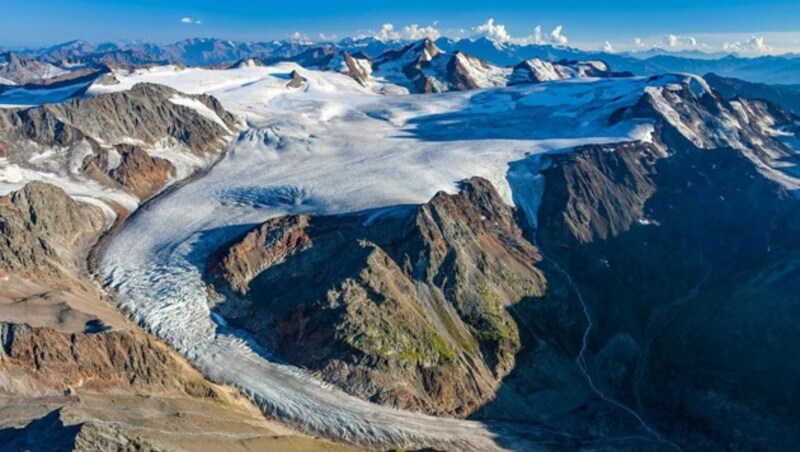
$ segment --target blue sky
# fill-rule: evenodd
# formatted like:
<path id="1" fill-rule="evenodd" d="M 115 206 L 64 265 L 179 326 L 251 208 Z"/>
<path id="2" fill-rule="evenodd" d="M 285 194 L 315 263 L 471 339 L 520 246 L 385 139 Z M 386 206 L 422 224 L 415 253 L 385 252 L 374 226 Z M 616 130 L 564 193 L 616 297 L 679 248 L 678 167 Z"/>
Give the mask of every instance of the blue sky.
<path id="1" fill-rule="evenodd" d="M 586 48 L 601 48 L 607 40 L 615 49 L 626 50 L 637 47 L 674 44 L 675 50 L 701 47 L 706 50 L 721 50 L 723 45 L 746 47 L 755 52 L 771 53 L 800 50 L 800 1 L 746 0 L 642 0 L 638 1 L 578 0 L 539 1 L 533 0 L 454 0 L 444 1 L 424 0 L 376 1 L 336 0 L 178 0 L 166 1 L 144 0 L 38 0 L 34 1 L 4 0 L 0 15 L 0 45 L 11 46 L 44 45 L 78 38 L 93 41 L 138 39 L 163 42 L 198 36 L 248 40 L 263 40 L 288 37 L 296 32 L 315 39 L 321 34 L 341 36 L 376 33 L 386 23 L 394 24 L 395 33 L 412 24 L 433 28 L 445 35 L 476 35 L 475 28 L 494 17 L 494 27 L 483 27 L 483 32 L 494 32 L 499 24 L 505 27 L 501 35 L 519 40 L 533 35 L 534 26 L 541 25 L 546 42 L 556 26 L 563 26 L 556 40 L 566 37 L 568 45 Z M 182 23 L 182 18 L 191 18 L 191 23 Z M 751 39 L 762 36 L 761 44 Z"/>

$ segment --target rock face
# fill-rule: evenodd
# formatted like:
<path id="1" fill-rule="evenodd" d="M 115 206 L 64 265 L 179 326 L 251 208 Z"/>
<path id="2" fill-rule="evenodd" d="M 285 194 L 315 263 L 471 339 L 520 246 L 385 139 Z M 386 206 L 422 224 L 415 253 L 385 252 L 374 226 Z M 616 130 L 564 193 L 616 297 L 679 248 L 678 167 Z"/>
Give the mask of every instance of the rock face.
<path id="1" fill-rule="evenodd" d="M 232 322 L 245 327 L 292 362 L 316 370 L 325 379 L 364 399 L 442 415 L 466 416 L 492 397 L 501 379 L 514 367 L 514 356 L 520 347 L 518 327 L 508 310 L 511 305 L 542 295 L 545 287 L 544 277 L 534 265 L 540 259 L 536 248 L 523 238 L 510 210 L 485 179 L 473 179 L 465 183 L 458 195 L 439 194 L 422 207 L 375 213 L 368 217 L 283 217 L 265 223 L 228 248 L 211 263 L 211 273 L 219 289 L 231 296 L 216 308 Z"/>
<path id="2" fill-rule="evenodd" d="M 165 159 L 152 156 L 140 148 L 132 145 L 117 145 L 112 150 L 101 149 L 94 155 L 85 158 L 80 171 L 95 180 L 102 181 L 109 185 L 115 185 L 141 199 L 148 199 L 166 185 L 169 180 L 177 176 L 176 168 L 171 162 Z M 112 154 L 118 161 L 114 162 L 110 161 Z"/>
<path id="3" fill-rule="evenodd" d="M 372 62 L 366 54 L 360 53 L 353 55 L 346 51 L 342 53 L 342 72 L 351 77 L 364 86 L 368 84 L 372 71 Z"/>
<path id="4" fill-rule="evenodd" d="M 253 58 L 248 58 L 240 60 L 230 66 L 231 69 L 245 68 L 254 67 L 262 67 L 266 65 L 260 58 L 255 57 L 251 57 Z"/>
<path id="5" fill-rule="evenodd" d="M 459 91 L 486 88 L 494 86 L 503 86 L 507 83 L 505 79 L 508 74 L 507 70 L 492 65 L 478 58 L 467 55 L 462 52 L 456 52 L 450 59 L 446 65 L 445 78 L 449 89 Z"/>
<path id="6" fill-rule="evenodd" d="M 51 64 L 22 56 L 12 52 L 6 53 L 0 53 L 0 79 L 4 79 L 12 82 L 18 85 L 45 80 L 56 77 L 67 72 Z"/>
<path id="7" fill-rule="evenodd" d="M 142 333 L 129 331 L 107 331 L 95 333 L 63 333 L 47 328 L 34 328 L 24 325 L 2 322 L 0 326 L 0 340 L 3 346 L 0 352 L 0 366 L 5 377 L 0 388 L 3 392 L 15 394 L 59 394 L 76 390 L 95 392 L 121 391 L 158 393 L 183 392 L 193 396 L 213 397 L 215 393 L 211 386 L 198 376 L 188 377 L 185 370 L 164 345 L 157 343 Z"/>
<path id="8" fill-rule="evenodd" d="M 416 93 L 428 93 L 445 91 L 439 81 L 434 77 L 428 74 L 426 70 L 434 59 L 443 53 L 431 39 L 425 40 L 411 44 L 398 50 L 389 50 L 382 54 L 374 60 L 372 65 L 374 72 L 387 80 L 401 85 Z"/>
<path id="9" fill-rule="evenodd" d="M 0 110 L 0 140 L 5 142 L 4 147 L 14 150 L 24 145 L 27 140 L 43 146 L 67 146 L 83 139 L 93 140 L 99 144 L 116 144 L 134 141 L 152 146 L 162 140 L 170 138 L 184 143 L 195 152 L 202 154 L 216 149 L 221 138 L 230 132 L 236 122 L 232 115 L 223 109 L 216 99 L 209 96 L 187 96 L 167 87 L 149 84 L 138 84 L 128 91 L 105 94 L 87 99 L 76 99 L 69 102 L 23 110 Z M 214 116 L 198 114 L 198 108 L 206 108 Z"/>
<path id="10" fill-rule="evenodd" d="M 634 75 L 630 73 L 620 73 L 614 72 L 609 69 L 607 64 L 601 61 L 588 61 L 584 62 L 576 61 L 563 61 L 555 62 L 545 61 L 538 58 L 535 58 L 530 60 L 526 60 L 513 67 L 513 71 L 509 78 L 509 85 L 524 83 L 534 83 L 588 77 L 604 78 L 613 77 L 626 77 Z"/>
<path id="11" fill-rule="evenodd" d="M 371 67 L 375 77 L 403 86 L 413 93 L 425 93 L 492 88 L 525 83 L 535 83 L 575 78 L 596 77 L 627 77 L 633 74 L 612 72 L 603 61 L 564 61 L 554 62 L 544 61 L 537 58 L 525 61 L 513 67 L 499 67 L 479 58 L 458 50 L 451 54 L 443 52 L 432 40 L 425 40 L 407 46 L 401 49 L 388 51 L 373 60 Z"/>
<path id="12" fill-rule="evenodd" d="M 59 188 L 40 182 L 31 182 L 21 190 L 0 198 L 0 273 L 15 273 L 44 275 L 55 278 L 67 271 L 73 271 L 80 267 L 79 251 L 95 237 L 103 225 L 103 219 L 99 210 L 93 207 L 80 205 Z"/>
<path id="13" fill-rule="evenodd" d="M 80 194 L 97 193 L 104 188 L 115 189 L 99 195 L 109 197 L 130 211 L 138 201 L 147 199 L 161 190 L 169 183 L 186 177 L 212 163 L 231 138 L 238 126 L 237 120 L 212 97 L 186 95 L 165 86 L 140 83 L 128 91 L 116 92 L 28 109 L 0 109 L 0 156 L 5 157 L 4 165 L 15 165 L 27 171 L 50 174 L 49 179 L 68 189 L 81 182 L 84 187 Z M 111 205 L 116 211 L 119 206 Z"/>
<path id="14" fill-rule="evenodd" d="M 564 362 L 578 355 L 599 393 L 637 412 L 645 424 L 681 447 L 752 449 L 782 448 L 797 441 L 796 394 L 791 390 L 800 376 L 791 345 L 800 340 L 794 321 L 800 299 L 790 294 L 800 276 L 796 255 L 800 251 L 798 199 L 793 192 L 792 152 L 771 136 L 770 130 L 794 119 L 765 103 L 740 99 L 726 101 L 713 92 L 691 83 L 647 94 L 628 114 L 651 118 L 657 124 L 654 142 L 581 147 L 572 153 L 553 155 L 544 173 L 545 187 L 534 233 L 542 250 L 550 291 L 536 309 L 519 312 L 535 332 L 548 332 L 533 338 L 550 345 L 524 349 L 497 399 L 482 410 L 481 416 L 529 420 L 542 396 L 531 388 L 567 375 L 557 367 L 548 368 L 540 362 Z M 566 401 L 581 400 L 581 392 L 564 377 L 555 385 Z M 598 409 L 585 399 L 565 414 L 563 422 L 574 422 L 577 413 Z M 571 324 L 563 310 L 574 315 L 584 306 L 592 324 Z M 630 428 L 645 430 L 629 413 L 621 411 L 610 417 L 628 423 Z M 736 121 L 734 134 L 721 134 L 719 121 Z M 557 344 L 568 344 L 566 357 L 559 352 Z M 575 339 L 586 333 L 585 350 Z M 615 428 L 597 423 L 597 431 Z"/>
<path id="15" fill-rule="evenodd" d="M 75 386 L 91 386 L 92 390 L 127 387 L 174 389 L 183 372 L 166 349 L 141 333 L 130 331 L 112 331 L 95 333 L 67 333 L 47 328 L 36 328 L 11 322 L 0 322 L 0 342 L 2 346 L 0 365 L 4 376 L 0 391 L 19 395 L 27 392 L 60 392 Z M 30 182 L 21 190 L 0 198 L 0 274 L 6 277 L 3 284 L 11 284 L 9 275 L 46 285 L 66 287 L 79 285 L 84 250 L 98 234 L 104 224 L 101 212 L 95 207 L 78 204 L 61 189 L 41 182 Z M 87 323 L 86 331 L 107 329 L 103 322 L 95 319 Z M 64 308 L 63 315 L 70 309 Z"/>
<path id="16" fill-rule="evenodd" d="M 723 77 L 710 73 L 703 77 L 714 89 L 727 99 L 745 98 L 750 99 L 758 99 L 768 101 L 779 106 L 795 115 L 800 115 L 800 90 L 797 86 L 771 85 L 759 83 L 753 83 L 733 78 Z"/>
<path id="17" fill-rule="evenodd" d="M 287 88 L 300 88 L 304 86 L 307 80 L 299 74 L 300 73 L 295 70 L 294 69 L 290 75 L 290 81 L 286 85 Z"/>

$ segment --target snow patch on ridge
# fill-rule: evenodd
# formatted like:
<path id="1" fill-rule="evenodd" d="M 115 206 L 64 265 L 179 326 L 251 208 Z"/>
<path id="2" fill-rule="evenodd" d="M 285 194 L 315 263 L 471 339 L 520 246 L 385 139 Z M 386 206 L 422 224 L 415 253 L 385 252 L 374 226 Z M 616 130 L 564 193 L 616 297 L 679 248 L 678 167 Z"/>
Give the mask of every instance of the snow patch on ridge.
<path id="1" fill-rule="evenodd" d="M 229 133 L 231 133 L 231 131 L 222 119 L 212 110 L 207 106 L 198 100 L 179 95 L 173 95 L 169 100 L 174 104 L 183 106 L 195 110 L 199 115 L 216 123 Z"/>
<path id="2" fill-rule="evenodd" d="M 101 207 L 107 215 L 110 223 L 116 218 L 116 213 L 110 208 L 109 204 L 119 205 L 129 211 L 137 209 L 139 205 L 139 199 L 122 191 L 102 186 L 98 183 L 85 177 L 73 175 L 67 175 L 24 168 L 16 164 L 9 163 L 7 159 L 0 158 L 0 196 L 20 189 L 29 182 L 36 180 L 49 183 L 59 187 L 75 199 L 81 202 L 88 203 Z"/>

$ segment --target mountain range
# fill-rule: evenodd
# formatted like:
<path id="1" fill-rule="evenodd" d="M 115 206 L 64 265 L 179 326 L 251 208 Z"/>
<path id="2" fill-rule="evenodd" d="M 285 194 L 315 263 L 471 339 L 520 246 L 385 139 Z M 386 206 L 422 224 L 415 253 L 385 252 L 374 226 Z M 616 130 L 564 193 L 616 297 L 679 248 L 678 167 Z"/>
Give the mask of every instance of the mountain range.
<path id="1" fill-rule="evenodd" d="M 180 64 L 188 66 L 206 66 L 229 65 L 239 60 L 250 58 L 258 58 L 271 64 L 280 61 L 289 61 L 310 50 L 333 52 L 363 53 L 374 59 L 389 50 L 396 50 L 408 45 L 409 41 L 382 41 L 375 38 L 347 38 L 334 42 L 289 41 L 245 42 L 206 38 L 189 39 L 171 44 L 133 43 L 104 43 L 95 45 L 84 41 L 73 41 L 48 47 L 10 52 L 28 58 L 62 67 L 91 64 L 111 64 L 127 66 L 137 66 L 155 64 Z M 669 72 L 708 73 L 759 83 L 794 85 L 800 84 L 800 58 L 793 54 L 747 58 L 732 54 L 707 54 L 700 52 L 672 52 L 656 49 L 646 52 L 615 53 L 587 51 L 563 46 L 509 43 L 496 41 L 489 38 L 467 38 L 456 40 L 443 37 L 435 40 L 434 44 L 444 52 L 451 53 L 458 51 L 484 60 L 494 65 L 503 67 L 517 64 L 521 61 L 537 58 L 548 61 L 568 60 L 573 61 L 601 60 L 620 71 L 626 71 L 641 75 L 651 75 Z M 16 83 L 16 79 L 2 76 Z"/>
<path id="2" fill-rule="evenodd" d="M 377 450 L 787 450 L 798 444 L 800 366 L 794 358 L 800 311 L 800 112 L 794 57 L 723 58 L 595 53 L 562 47 L 500 43 L 488 39 L 391 41 L 363 38 L 321 44 L 283 41 L 256 44 L 199 38 L 168 45 L 71 43 L 0 56 L 0 344 L 0 443 L 13 450 L 231 450 Z"/>

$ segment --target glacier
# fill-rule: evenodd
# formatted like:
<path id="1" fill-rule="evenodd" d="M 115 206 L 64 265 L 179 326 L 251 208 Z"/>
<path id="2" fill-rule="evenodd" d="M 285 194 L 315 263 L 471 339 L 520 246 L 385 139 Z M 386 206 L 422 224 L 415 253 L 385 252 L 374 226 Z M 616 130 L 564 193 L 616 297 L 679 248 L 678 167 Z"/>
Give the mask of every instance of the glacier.
<path id="1" fill-rule="evenodd" d="M 174 348 L 212 380 L 238 387 L 268 413 L 306 432 L 368 447 L 437 447 L 462 450 L 537 449 L 537 440 L 548 436 L 532 425 L 520 426 L 441 418 L 381 406 L 357 399 L 270 354 L 245 333 L 231 328 L 212 313 L 203 271 L 208 257 L 221 244 L 272 217 L 289 214 L 337 214 L 425 202 L 439 191 L 454 193 L 460 180 L 477 175 L 492 182 L 508 204 L 515 203 L 534 219 L 541 191 L 540 156 L 553 152 L 566 152 L 580 145 L 652 140 L 653 124 L 643 120 L 629 120 L 610 125 L 609 118 L 618 109 L 635 104 L 647 89 L 682 82 L 682 75 L 655 78 L 585 79 L 431 95 L 378 95 L 342 74 L 306 70 L 294 64 L 285 63 L 268 67 L 246 67 L 224 70 L 164 67 L 115 74 L 120 84 L 89 87 L 89 95 L 129 88 L 141 82 L 165 84 L 190 94 L 206 93 L 217 97 L 225 108 L 241 117 L 244 125 L 222 159 L 190 183 L 182 183 L 140 208 L 113 238 L 100 256 L 99 268 L 108 287 L 115 292 L 121 307 L 144 327 Z M 301 89 L 285 87 L 293 70 L 306 79 Z"/>

